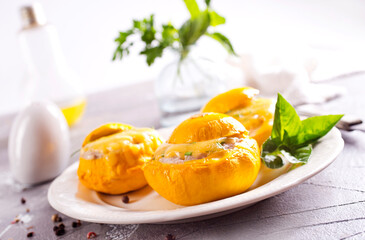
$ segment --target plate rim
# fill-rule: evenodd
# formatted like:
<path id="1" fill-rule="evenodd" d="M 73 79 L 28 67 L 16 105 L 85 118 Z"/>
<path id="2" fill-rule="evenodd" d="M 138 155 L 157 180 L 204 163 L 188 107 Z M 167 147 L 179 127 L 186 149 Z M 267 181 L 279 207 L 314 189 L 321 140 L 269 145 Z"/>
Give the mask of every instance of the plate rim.
<path id="1" fill-rule="evenodd" d="M 56 210 L 70 217 L 90 222 L 112 224 L 131 224 L 154 223 L 165 223 L 208 215 L 242 208 L 247 205 L 251 205 L 255 203 L 279 194 L 288 190 L 307 180 L 320 172 L 330 165 L 342 151 L 344 146 L 344 141 L 342 138 L 341 133 L 337 128 L 333 128 L 327 135 L 320 140 L 320 142 L 330 139 L 336 143 L 336 145 L 325 160 L 312 167 L 309 163 L 290 172 L 286 173 L 259 187 L 250 191 L 239 194 L 234 196 L 211 202 L 192 206 L 188 206 L 181 208 L 169 210 L 138 211 L 128 210 L 122 210 L 116 207 L 112 207 L 105 203 L 100 204 L 108 206 L 112 209 L 115 208 L 116 212 L 123 213 L 116 219 L 112 217 L 106 218 L 97 218 L 87 214 L 78 212 L 68 206 L 60 204 L 53 192 L 54 189 L 62 178 L 71 171 L 77 171 L 78 161 L 74 163 L 64 170 L 62 174 L 57 177 L 51 184 L 48 190 L 48 200 L 51 206 Z M 300 172 L 307 173 L 302 176 L 294 180 L 285 183 L 284 179 L 289 178 L 293 175 L 301 175 Z M 284 182 L 279 188 L 277 182 Z M 123 215 L 127 212 L 127 217 Z"/>

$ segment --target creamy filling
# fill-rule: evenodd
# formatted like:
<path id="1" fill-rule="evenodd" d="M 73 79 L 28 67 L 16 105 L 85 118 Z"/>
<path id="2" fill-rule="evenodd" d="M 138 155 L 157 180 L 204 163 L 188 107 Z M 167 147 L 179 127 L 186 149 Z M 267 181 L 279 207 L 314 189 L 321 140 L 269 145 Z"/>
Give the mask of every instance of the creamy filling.
<path id="1" fill-rule="evenodd" d="M 91 149 L 88 150 L 84 152 L 81 152 L 80 157 L 86 160 L 90 160 L 101 159 L 103 157 L 103 153 L 97 150 Z"/>
<path id="2" fill-rule="evenodd" d="M 160 159 L 158 160 L 162 163 L 169 163 L 176 164 L 183 163 L 187 161 L 197 160 L 205 158 L 214 153 L 221 150 L 228 150 L 233 149 L 243 141 L 243 138 L 237 137 L 224 137 L 226 138 L 221 138 L 217 140 L 214 140 L 207 141 L 206 145 L 210 146 L 210 148 L 206 149 L 205 152 L 197 152 L 199 151 L 194 152 L 194 148 L 190 148 L 192 149 L 188 151 L 185 151 L 185 153 L 177 152 L 177 151 L 170 153 L 166 154 L 166 150 L 164 154 L 162 154 Z M 185 145 L 189 145 L 198 144 L 196 143 L 193 143 L 189 144 L 183 144 Z M 214 141 L 214 145 L 210 142 Z M 201 143 L 199 144 L 203 144 L 205 143 Z M 200 149 L 199 147 L 196 149 Z"/>

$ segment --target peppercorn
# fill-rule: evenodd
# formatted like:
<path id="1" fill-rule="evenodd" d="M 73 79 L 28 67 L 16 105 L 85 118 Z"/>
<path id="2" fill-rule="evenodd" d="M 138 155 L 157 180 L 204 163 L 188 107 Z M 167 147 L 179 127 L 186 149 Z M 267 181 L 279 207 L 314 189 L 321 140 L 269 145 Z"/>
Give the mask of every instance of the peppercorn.
<path id="1" fill-rule="evenodd" d="M 75 228 L 81 226 L 81 221 L 79 220 L 75 221 L 77 222 L 72 222 L 72 227 Z"/>
<path id="2" fill-rule="evenodd" d="M 60 228 L 58 226 L 54 226 L 53 229 L 54 233 L 55 232 Z"/>
<path id="3" fill-rule="evenodd" d="M 21 204 L 25 204 L 26 203 L 26 199 L 22 197 L 21 200 Z"/>
<path id="4" fill-rule="evenodd" d="M 27 237 L 30 238 L 34 236 L 34 232 L 29 232 L 28 234 L 27 232 Z"/>
<path id="5" fill-rule="evenodd" d="M 123 203 L 127 203 L 125 204 L 129 203 L 129 197 L 126 195 L 125 194 L 122 198 Z"/>
<path id="6" fill-rule="evenodd" d="M 171 234 L 167 234 L 165 237 L 165 240 L 176 240 L 176 237 L 175 236 Z"/>
<path id="7" fill-rule="evenodd" d="M 65 229 L 65 225 L 62 223 L 61 222 L 58 226 L 59 229 Z"/>
<path id="8" fill-rule="evenodd" d="M 65 234 L 65 230 L 63 229 L 59 229 L 55 231 L 55 235 L 57 236 L 60 236 Z"/>
<path id="9" fill-rule="evenodd" d="M 54 216 L 53 214 L 51 218 L 53 222 L 62 222 L 63 219 L 62 218 L 57 215 L 59 214 L 54 214 Z"/>

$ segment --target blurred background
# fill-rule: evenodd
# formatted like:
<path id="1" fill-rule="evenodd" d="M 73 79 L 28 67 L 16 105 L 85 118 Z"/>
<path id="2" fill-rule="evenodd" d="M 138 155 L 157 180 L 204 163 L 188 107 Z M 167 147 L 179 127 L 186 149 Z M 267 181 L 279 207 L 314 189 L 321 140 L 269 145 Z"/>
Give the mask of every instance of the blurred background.
<path id="1" fill-rule="evenodd" d="M 314 50 L 321 54 L 314 55 L 330 59 L 332 63 L 323 67 L 318 79 L 325 79 L 350 72 L 363 70 L 365 33 L 365 2 L 360 0 L 299 0 L 295 1 L 283 0 L 276 1 L 262 0 L 255 1 L 213 0 L 212 7 L 220 14 L 226 17 L 226 24 L 219 27 L 219 31 L 229 37 L 238 54 L 257 52 L 262 55 L 278 46 L 291 46 L 288 51 L 293 55 L 302 55 Z M 133 83 L 155 79 L 161 70 L 171 59 L 165 57 L 158 59 L 152 67 L 148 67 L 144 56 L 138 55 L 138 51 L 132 51 L 131 55 L 122 61 L 112 62 L 112 55 L 116 47 L 114 40 L 120 32 L 130 27 L 133 19 L 141 19 L 154 12 L 157 24 L 170 21 L 178 26 L 190 16 L 182 0 L 170 0 L 100 1 L 72 0 L 54 1 L 40 0 L 49 23 L 53 24 L 58 31 L 63 52 L 71 68 L 79 75 L 81 83 L 86 94 Z M 25 66 L 19 44 L 18 34 L 22 26 L 19 7 L 32 2 L 16 0 L 8 1 L 0 0 L 0 42 L 0 115 L 18 110 L 22 104 L 20 88 L 24 87 L 23 82 L 27 77 Z M 203 39 L 199 44 L 199 50 L 213 58 L 220 60 L 227 58 L 227 53 L 213 41 Z M 242 78 L 242 73 L 232 71 L 233 77 Z M 278 48 L 279 56 L 283 48 Z"/>

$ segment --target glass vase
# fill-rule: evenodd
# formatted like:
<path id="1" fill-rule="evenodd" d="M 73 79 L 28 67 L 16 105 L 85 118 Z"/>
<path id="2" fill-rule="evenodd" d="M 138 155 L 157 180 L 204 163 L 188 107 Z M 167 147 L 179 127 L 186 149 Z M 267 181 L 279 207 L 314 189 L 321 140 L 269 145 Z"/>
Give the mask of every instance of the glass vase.
<path id="1" fill-rule="evenodd" d="M 176 125 L 193 114 L 199 111 L 202 106 L 211 98 L 216 95 L 227 90 L 228 84 L 224 81 L 221 67 L 214 62 L 206 58 L 198 57 L 189 55 L 182 60 L 178 59 L 167 65 L 161 72 L 154 85 L 156 95 L 161 112 L 161 117 L 160 124 L 164 127 Z"/>

